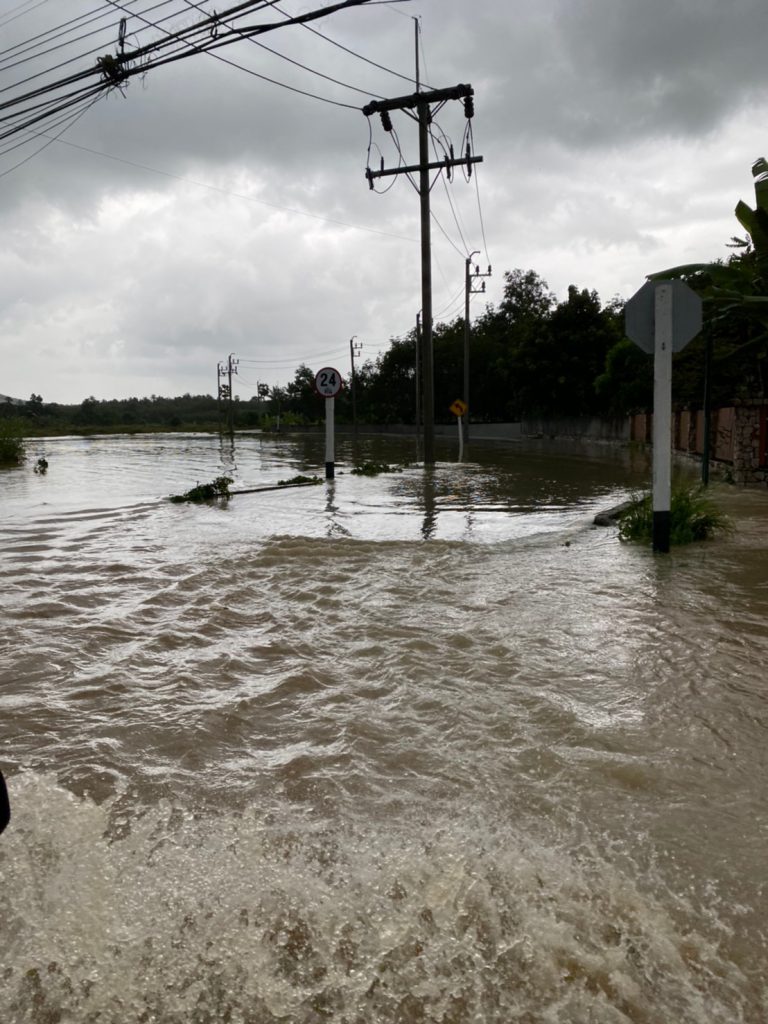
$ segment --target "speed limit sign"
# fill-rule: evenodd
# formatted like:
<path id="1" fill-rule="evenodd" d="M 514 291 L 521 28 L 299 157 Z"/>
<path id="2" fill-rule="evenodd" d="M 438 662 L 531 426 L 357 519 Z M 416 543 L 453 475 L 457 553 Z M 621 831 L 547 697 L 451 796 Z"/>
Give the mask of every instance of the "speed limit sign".
<path id="1" fill-rule="evenodd" d="M 330 367 L 326 367 L 319 370 L 315 377 L 315 389 L 320 396 L 327 398 L 332 398 L 338 395 L 342 386 L 342 377 L 336 369 Z"/>

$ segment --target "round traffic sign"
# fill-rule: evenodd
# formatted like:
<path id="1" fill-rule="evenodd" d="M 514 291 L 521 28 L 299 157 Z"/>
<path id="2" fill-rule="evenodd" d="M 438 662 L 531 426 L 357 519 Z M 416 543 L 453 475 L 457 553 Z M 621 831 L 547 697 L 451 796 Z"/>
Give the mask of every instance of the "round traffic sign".
<path id="1" fill-rule="evenodd" d="M 333 398 L 340 392 L 343 382 L 340 374 L 336 369 L 329 367 L 321 368 L 316 374 L 315 379 L 315 388 L 319 395 L 328 398 Z"/>

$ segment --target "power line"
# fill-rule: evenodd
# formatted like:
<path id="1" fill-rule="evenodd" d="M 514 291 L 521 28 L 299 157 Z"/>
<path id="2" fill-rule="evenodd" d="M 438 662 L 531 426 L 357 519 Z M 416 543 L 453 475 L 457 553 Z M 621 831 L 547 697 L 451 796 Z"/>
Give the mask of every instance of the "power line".
<path id="1" fill-rule="evenodd" d="M 274 368 L 279 368 L 290 365 L 295 365 L 297 360 L 301 363 L 305 363 L 336 356 L 340 356 L 344 354 L 343 350 L 339 348 L 309 355 L 304 357 L 296 356 L 289 359 L 273 360 L 258 360 L 241 358 L 240 363 L 247 364 L 254 368 L 270 366 Z"/>
<path id="2" fill-rule="evenodd" d="M 310 67 L 254 39 L 248 39 L 248 41 L 279 58 L 299 68 L 334 84 L 339 85 L 352 91 L 357 92 L 363 95 L 370 95 L 369 91 L 357 87 L 349 84 Z M 199 11 L 201 6 L 193 0 L 183 0 L 189 8 Z"/>
<path id="3" fill-rule="evenodd" d="M 98 97 L 95 98 L 84 104 L 80 110 L 73 116 L 69 117 L 59 133 L 55 136 L 48 139 L 36 150 L 20 161 L 0 173 L 0 178 L 4 177 L 25 164 L 54 142 L 66 131 L 76 123 L 90 108 L 97 101 Z M 11 150 L 6 150 L 0 155 L 4 155 Z"/>
<path id="4" fill-rule="evenodd" d="M 113 24 L 95 29 L 44 50 L 35 47 L 44 46 L 58 39 L 66 39 L 79 29 L 108 17 L 113 18 L 113 12 L 107 5 L 102 6 L 44 30 L 19 42 L 0 50 L 0 57 L 16 53 L 17 55 L 35 51 L 32 56 L 19 63 L 34 59 L 96 34 L 114 30 Z M 132 4 L 139 0 L 126 0 Z M 17 66 L 13 63 L 10 67 Z"/>
<path id="5" fill-rule="evenodd" d="M 235 31 L 228 27 L 222 36 L 217 27 L 225 18 L 239 19 L 256 10 L 263 10 L 275 0 L 249 0 L 178 32 L 164 31 L 168 37 L 126 53 L 121 49 L 120 53 L 99 58 L 94 66 L 0 103 L 0 111 L 22 106 L 21 118 L 3 136 L 27 129 L 48 117 L 76 104 L 91 96 L 121 88 L 132 77 L 153 68 L 202 52 L 209 52 L 236 41 L 240 38 L 263 34 L 288 25 L 303 24 L 341 10 L 368 4 L 376 0 L 338 0 L 334 3 L 279 22 L 268 22 Z M 98 78 L 97 82 L 51 100 L 47 110 L 40 110 L 43 105 L 33 102 L 94 77 Z M 288 89 L 340 106 L 358 108 L 274 82 Z M 115 0 L 109 0 L 112 7 L 125 11 Z M 244 68 L 240 68 L 256 77 L 266 78 Z M 7 121 L 16 117 L 15 113 L 1 118 Z M 170 55 L 158 55 L 172 47 Z M 42 111 L 31 117 L 32 111 Z"/>
<path id="6" fill-rule="evenodd" d="M 310 98 L 333 105 L 348 109 L 357 110 L 356 106 L 321 96 L 287 84 L 249 69 L 216 53 L 212 52 L 214 46 L 198 47 L 193 43 L 189 43 L 195 51 L 208 53 L 216 59 L 246 73 L 269 83 Z M 242 39 L 246 39 L 260 46 L 265 45 L 259 43 L 249 35 L 238 29 L 232 30 Z M 123 10 L 122 5 L 115 0 L 108 0 L 116 9 Z M 187 56 L 186 52 L 175 57 L 168 58 L 167 62 Z M 169 38 L 173 39 L 175 34 L 166 32 Z M 159 27 L 151 22 L 147 22 L 154 27 Z M 167 61 L 161 61 L 157 63 L 164 63 Z M 316 74 L 322 74 L 319 72 L 312 72 Z M 355 87 L 346 86 L 350 89 Z M 309 67 L 304 69 L 310 71 Z M 344 85 L 346 83 L 336 83 Z M 362 92 L 364 90 L 355 90 Z M 320 77 L 328 77 L 323 75 Z"/>
<path id="7" fill-rule="evenodd" d="M 379 229 L 359 225 L 267 201 L 156 168 L 63 139 L 59 138 L 51 140 L 68 147 L 181 182 L 277 210 L 346 228 L 357 230 L 413 243 L 417 243 L 418 239 Z"/>
<path id="8" fill-rule="evenodd" d="M 492 263 L 488 249 L 484 224 L 484 220 L 481 203 L 478 176 L 477 172 L 475 175 L 475 187 L 477 199 L 478 212 L 484 249 L 487 261 L 489 265 Z M 472 148 L 474 149 L 474 142 L 472 132 L 472 127 L 470 124 L 470 135 Z"/>
<path id="9" fill-rule="evenodd" d="M 334 46 L 364 62 L 412 84 L 416 84 L 415 79 L 395 71 L 370 59 L 355 51 L 332 39 L 311 26 L 306 25 L 302 26 L 308 31 Z M 275 9 L 281 13 L 286 14 L 283 10 L 275 4 Z"/>
<path id="10" fill-rule="evenodd" d="M 462 252 L 447 233 L 433 211 L 430 211 L 431 218 L 446 239 L 459 256 L 465 259 L 468 249 Z"/>
<path id="11" fill-rule="evenodd" d="M 464 292 L 464 284 L 462 283 L 461 287 L 454 297 L 450 299 L 448 303 L 439 311 L 433 314 L 435 319 L 440 316 L 443 316 L 449 308 L 453 307 L 459 298 L 463 298 Z"/>
<path id="12" fill-rule="evenodd" d="M 45 4 L 49 0 L 40 0 L 31 7 L 29 5 L 33 0 L 24 0 L 26 1 L 7 12 L 7 16 L 0 22 L 0 26 L 4 26 L 17 19 Z M 21 10 L 22 7 L 27 7 L 27 10 Z M 14 14 L 16 11 L 20 12 Z"/>
<path id="13" fill-rule="evenodd" d="M 3 156 L 18 149 L 28 145 L 32 142 L 39 139 L 46 139 L 45 143 L 40 147 L 39 151 L 45 148 L 52 142 L 57 141 L 62 133 L 55 135 L 49 134 L 62 124 L 72 118 L 71 109 L 68 107 L 66 112 L 60 117 L 47 125 L 46 132 L 34 131 L 25 131 L 21 133 L 26 137 L 4 147 L 0 152 L 0 156 Z M 85 108 L 90 106 L 95 100 L 91 100 L 84 103 Z M 12 137 L 16 138 L 19 133 L 14 133 Z"/>
<path id="14" fill-rule="evenodd" d="M 47 49 L 37 50 L 30 55 L 10 63 L 6 61 L 0 70 L 7 71 L 25 64 L 38 61 L 45 55 L 70 47 L 75 43 L 93 36 L 102 36 L 105 41 L 96 46 L 29 76 L 5 87 L 0 91 L 4 92 L 50 74 L 54 71 L 71 64 L 75 63 L 102 51 L 104 44 L 111 45 L 114 40 L 114 24 L 109 24 L 66 40 Z M 163 0 L 140 12 L 131 12 L 134 18 L 146 13 L 167 5 L 173 0 Z M 104 13 L 90 20 L 95 21 L 107 16 L 114 17 L 112 8 L 107 8 Z M 171 21 L 178 14 L 174 11 L 160 21 Z M 136 39 L 140 33 L 148 31 L 148 27 L 130 33 Z M 65 37 L 68 33 L 60 33 L 52 36 L 50 41 Z M 27 53 L 34 46 L 27 46 L 21 53 Z M 127 0 L 128 3 L 134 3 L 138 0 Z M 19 44 L 14 50 L 25 44 Z"/>

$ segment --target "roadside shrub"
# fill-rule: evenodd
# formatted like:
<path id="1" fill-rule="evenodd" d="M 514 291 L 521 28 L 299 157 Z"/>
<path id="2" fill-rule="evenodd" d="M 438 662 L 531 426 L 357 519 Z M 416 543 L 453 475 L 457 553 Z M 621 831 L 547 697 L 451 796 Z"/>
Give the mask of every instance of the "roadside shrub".
<path id="1" fill-rule="evenodd" d="M 682 545 L 711 538 L 720 533 L 729 532 L 732 528 L 730 521 L 701 486 L 673 486 L 670 505 L 670 545 Z M 648 493 L 636 498 L 621 515 L 619 521 L 619 536 L 621 540 L 634 542 L 651 543 L 653 535 L 652 493 Z"/>

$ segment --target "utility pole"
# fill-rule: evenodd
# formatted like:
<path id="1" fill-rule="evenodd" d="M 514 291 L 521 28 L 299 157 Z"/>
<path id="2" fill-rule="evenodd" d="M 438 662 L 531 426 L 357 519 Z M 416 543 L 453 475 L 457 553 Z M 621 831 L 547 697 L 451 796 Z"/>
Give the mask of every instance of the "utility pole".
<path id="1" fill-rule="evenodd" d="M 471 261 L 473 256 L 478 254 L 478 251 L 474 251 L 465 259 L 465 307 L 464 330 L 464 359 L 463 398 L 468 407 L 463 419 L 463 435 L 465 444 L 469 441 L 469 417 L 471 409 L 469 380 L 470 374 L 470 295 L 485 292 L 485 280 L 480 288 L 473 288 L 472 285 L 474 280 L 491 276 L 492 269 L 490 264 L 486 273 L 480 273 L 479 266 L 475 265 L 473 273 Z"/>
<path id="2" fill-rule="evenodd" d="M 421 418 L 421 377 L 420 373 L 421 357 L 421 311 L 416 314 L 415 347 L 415 425 L 417 454 L 417 458 L 420 458 L 421 450 L 421 431 L 422 427 Z"/>
<path id="3" fill-rule="evenodd" d="M 219 383 L 219 399 L 228 401 L 227 412 L 227 416 L 228 432 L 231 437 L 234 433 L 234 413 L 232 387 L 232 376 L 238 372 L 237 367 L 240 360 L 234 359 L 234 353 L 230 353 L 226 364 L 219 363 L 219 380 L 226 375 L 227 383 L 223 384 Z"/>
<path id="4" fill-rule="evenodd" d="M 357 336 L 353 336 L 350 340 L 351 379 L 351 392 L 353 420 L 353 433 L 356 438 L 358 431 L 357 425 L 356 404 L 356 388 L 355 365 L 355 357 L 360 354 L 362 347 L 362 343 L 355 340 Z"/>
<path id="5" fill-rule="evenodd" d="M 451 148 L 451 155 L 440 161 L 429 161 L 429 131 L 432 120 L 432 106 L 436 104 L 442 107 L 448 100 L 463 100 L 465 115 L 469 120 L 474 114 L 473 90 L 470 85 L 461 84 L 449 88 L 417 92 L 410 95 L 368 103 L 361 111 L 367 117 L 379 112 L 385 131 L 392 132 L 391 110 L 416 111 L 419 129 L 419 164 L 386 169 L 382 166 L 376 172 L 366 167 L 366 177 L 372 190 L 375 178 L 419 172 L 418 192 L 420 199 L 421 245 L 423 399 L 424 431 L 424 462 L 428 465 L 434 464 L 434 382 L 432 320 L 430 171 L 447 171 L 456 166 L 465 166 L 469 176 L 473 165 L 482 161 L 482 156 L 472 156 L 469 141 L 462 157 L 455 159 Z"/>
<path id="6" fill-rule="evenodd" d="M 227 375 L 227 363 L 220 361 L 217 365 L 217 399 L 219 418 L 219 426 L 223 431 L 224 419 L 224 412 L 222 403 L 230 398 L 231 388 L 228 384 L 223 382 Z"/>

